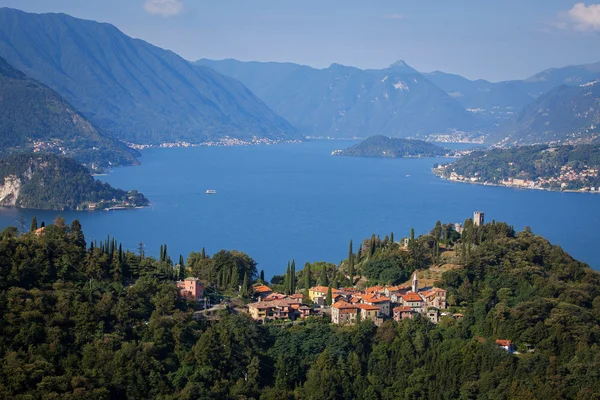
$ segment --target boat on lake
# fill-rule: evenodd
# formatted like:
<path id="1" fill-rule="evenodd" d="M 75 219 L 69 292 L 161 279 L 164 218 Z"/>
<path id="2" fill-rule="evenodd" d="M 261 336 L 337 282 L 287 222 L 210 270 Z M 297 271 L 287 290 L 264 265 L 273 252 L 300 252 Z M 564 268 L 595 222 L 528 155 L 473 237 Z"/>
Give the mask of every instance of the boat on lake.
<path id="1" fill-rule="evenodd" d="M 206 190 L 205 194 L 215 194 L 217 193 L 216 190 L 211 189 L 207 189 L 209 190 Z"/>

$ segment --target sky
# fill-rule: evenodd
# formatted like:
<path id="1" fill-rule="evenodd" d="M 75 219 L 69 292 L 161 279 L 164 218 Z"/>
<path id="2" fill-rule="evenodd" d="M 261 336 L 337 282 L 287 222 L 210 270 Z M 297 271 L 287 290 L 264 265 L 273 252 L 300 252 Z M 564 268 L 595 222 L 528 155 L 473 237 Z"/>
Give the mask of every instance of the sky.
<path id="1" fill-rule="evenodd" d="M 600 4 L 560 0 L 276 0 L 0 0 L 0 5 L 37 13 L 62 12 L 76 17 L 111 23 L 128 35 L 170 50 L 189 60 L 234 58 L 246 61 L 286 61 L 324 68 L 334 63 L 366 68 L 383 68 L 400 59 L 421 72 L 438 70 L 462 75 L 470 79 L 484 79 L 495 81 L 526 78 L 547 68 L 600 62 Z"/>

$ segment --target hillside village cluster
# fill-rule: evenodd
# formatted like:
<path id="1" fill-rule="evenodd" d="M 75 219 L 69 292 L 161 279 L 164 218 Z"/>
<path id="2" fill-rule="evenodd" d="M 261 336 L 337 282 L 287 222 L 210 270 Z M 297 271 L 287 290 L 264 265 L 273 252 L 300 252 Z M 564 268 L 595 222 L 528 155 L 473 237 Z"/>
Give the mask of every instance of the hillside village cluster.
<path id="1" fill-rule="evenodd" d="M 385 320 L 399 321 L 421 315 L 437 325 L 441 317 L 447 316 L 459 320 L 464 316 L 459 313 L 447 313 L 446 289 L 434 287 L 420 287 L 416 271 L 410 284 L 391 286 L 374 286 L 361 290 L 351 287 L 338 289 L 325 286 L 315 286 L 308 289 L 308 299 L 311 303 L 307 305 L 303 294 L 297 293 L 288 295 L 275 292 L 268 286 L 263 284 L 254 285 L 252 289 L 252 301 L 244 307 L 243 311 L 248 313 L 255 321 L 262 323 L 270 321 L 293 321 L 299 319 L 305 319 L 311 316 L 330 316 L 332 324 L 341 325 L 353 325 L 369 319 L 377 326 L 381 326 Z M 203 284 L 198 278 L 190 277 L 176 283 L 181 296 L 200 302 L 205 301 Z M 514 350 L 511 340 L 499 339 L 495 343 L 510 353 Z M 473 221 L 476 226 L 484 225 L 484 213 L 476 210 Z M 329 290 L 331 290 L 331 305 L 326 304 Z M 222 309 L 218 306 L 204 311 L 216 311 Z M 459 223 L 456 228 L 462 230 Z"/>
<path id="2" fill-rule="evenodd" d="M 360 290 L 352 288 L 331 289 L 332 295 L 332 304 L 328 307 L 326 299 L 329 288 L 325 286 L 319 286 L 311 287 L 308 291 L 308 296 L 312 304 L 303 304 L 303 295 L 298 293 L 289 295 L 273 292 L 267 285 L 257 285 L 253 287 L 253 302 L 248 304 L 246 310 L 254 320 L 263 322 L 278 320 L 291 320 L 302 319 L 312 316 L 330 315 L 332 323 L 340 325 L 352 325 L 364 320 L 370 320 L 379 326 L 387 319 L 392 318 L 397 321 L 408 318 L 412 318 L 418 314 L 425 316 L 433 323 L 437 323 L 447 307 L 446 300 L 446 290 L 434 287 L 425 287 L 419 288 L 417 275 L 415 272 L 411 285 L 387 286 L 375 286 Z M 203 300 L 204 292 L 204 287 L 201 281 L 196 278 L 187 278 L 177 283 L 181 295 L 199 301 Z M 453 314 L 453 318 L 462 318 L 461 314 Z"/>

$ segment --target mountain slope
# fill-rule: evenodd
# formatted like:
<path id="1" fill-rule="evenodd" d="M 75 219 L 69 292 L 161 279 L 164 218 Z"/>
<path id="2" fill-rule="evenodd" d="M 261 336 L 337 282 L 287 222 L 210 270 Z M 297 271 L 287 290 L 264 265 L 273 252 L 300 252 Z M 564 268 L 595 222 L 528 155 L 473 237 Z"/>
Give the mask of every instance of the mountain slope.
<path id="1" fill-rule="evenodd" d="M 600 81 L 595 81 L 590 83 L 574 87 L 563 85 L 558 87 L 543 95 L 528 105 L 506 126 L 490 138 L 491 141 L 500 141 L 505 144 L 566 143 L 588 142 L 595 140 L 600 134 L 598 126 L 600 122 Z"/>
<path id="2" fill-rule="evenodd" d="M 454 130 L 473 130 L 483 127 L 482 121 L 467 111 L 455 100 L 401 60 L 383 70 L 366 70 L 334 64 L 327 68 L 320 70 L 304 66 L 287 63 L 242 62 L 234 60 L 217 61 L 202 59 L 196 63 L 208 66 L 242 81 L 246 85 L 273 109 L 289 121 L 303 133 L 311 136 L 348 137 L 364 137 L 380 134 L 397 137 L 422 136 L 432 133 L 442 133 Z"/>
<path id="3" fill-rule="evenodd" d="M 113 165 L 129 165 L 138 163 L 134 156 L 139 153 L 128 148 L 123 144 L 103 135 L 57 93 L 46 86 L 30 78 L 10 65 L 0 56 L 0 153 L 6 154 L 16 151 L 26 151 L 43 150 L 70 156 L 96 170 Z"/>
<path id="4" fill-rule="evenodd" d="M 255 136 L 274 139 L 297 138 L 296 132 L 289 123 L 277 115 L 240 83 L 205 67 L 195 66 L 173 53 L 151 45 L 141 40 L 130 38 L 111 25 L 78 19 L 62 14 L 31 14 L 3 7 L 0 11 L 0 55 L 17 68 L 55 90 L 84 114 L 97 126 L 111 136 L 135 143 L 152 143 L 182 141 L 199 142 L 221 138 L 225 136 L 249 139 Z"/>

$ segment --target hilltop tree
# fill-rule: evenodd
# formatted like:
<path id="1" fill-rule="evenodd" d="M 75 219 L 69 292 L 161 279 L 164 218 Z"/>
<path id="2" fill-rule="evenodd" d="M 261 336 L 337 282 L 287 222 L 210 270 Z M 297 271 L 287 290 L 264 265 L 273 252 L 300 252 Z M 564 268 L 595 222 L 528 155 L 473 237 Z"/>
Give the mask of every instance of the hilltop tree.
<path id="1" fill-rule="evenodd" d="M 354 261 L 353 244 L 351 239 L 350 241 L 349 247 L 348 262 L 348 275 L 352 285 L 354 281 L 355 270 L 354 265 Z"/>
<path id="2" fill-rule="evenodd" d="M 332 288 L 330 284 L 328 287 L 326 298 L 326 304 L 329 306 L 333 305 L 332 304 Z"/>
<path id="3" fill-rule="evenodd" d="M 33 232 L 37 230 L 38 229 L 37 220 L 36 216 L 33 216 L 31 223 L 30 230 L 30 232 Z"/>
<path id="4" fill-rule="evenodd" d="M 303 279 L 304 283 L 303 285 L 306 290 L 308 290 L 311 286 L 312 288 L 311 275 L 311 270 L 310 263 L 306 262 L 303 272 Z"/>
<path id="5" fill-rule="evenodd" d="M 264 270 L 261 270 L 260 273 L 260 279 L 261 283 L 264 283 L 265 282 L 264 277 Z"/>
<path id="6" fill-rule="evenodd" d="M 414 241 L 415 237 L 415 232 L 414 228 L 411 228 L 410 233 L 410 241 Z"/>

